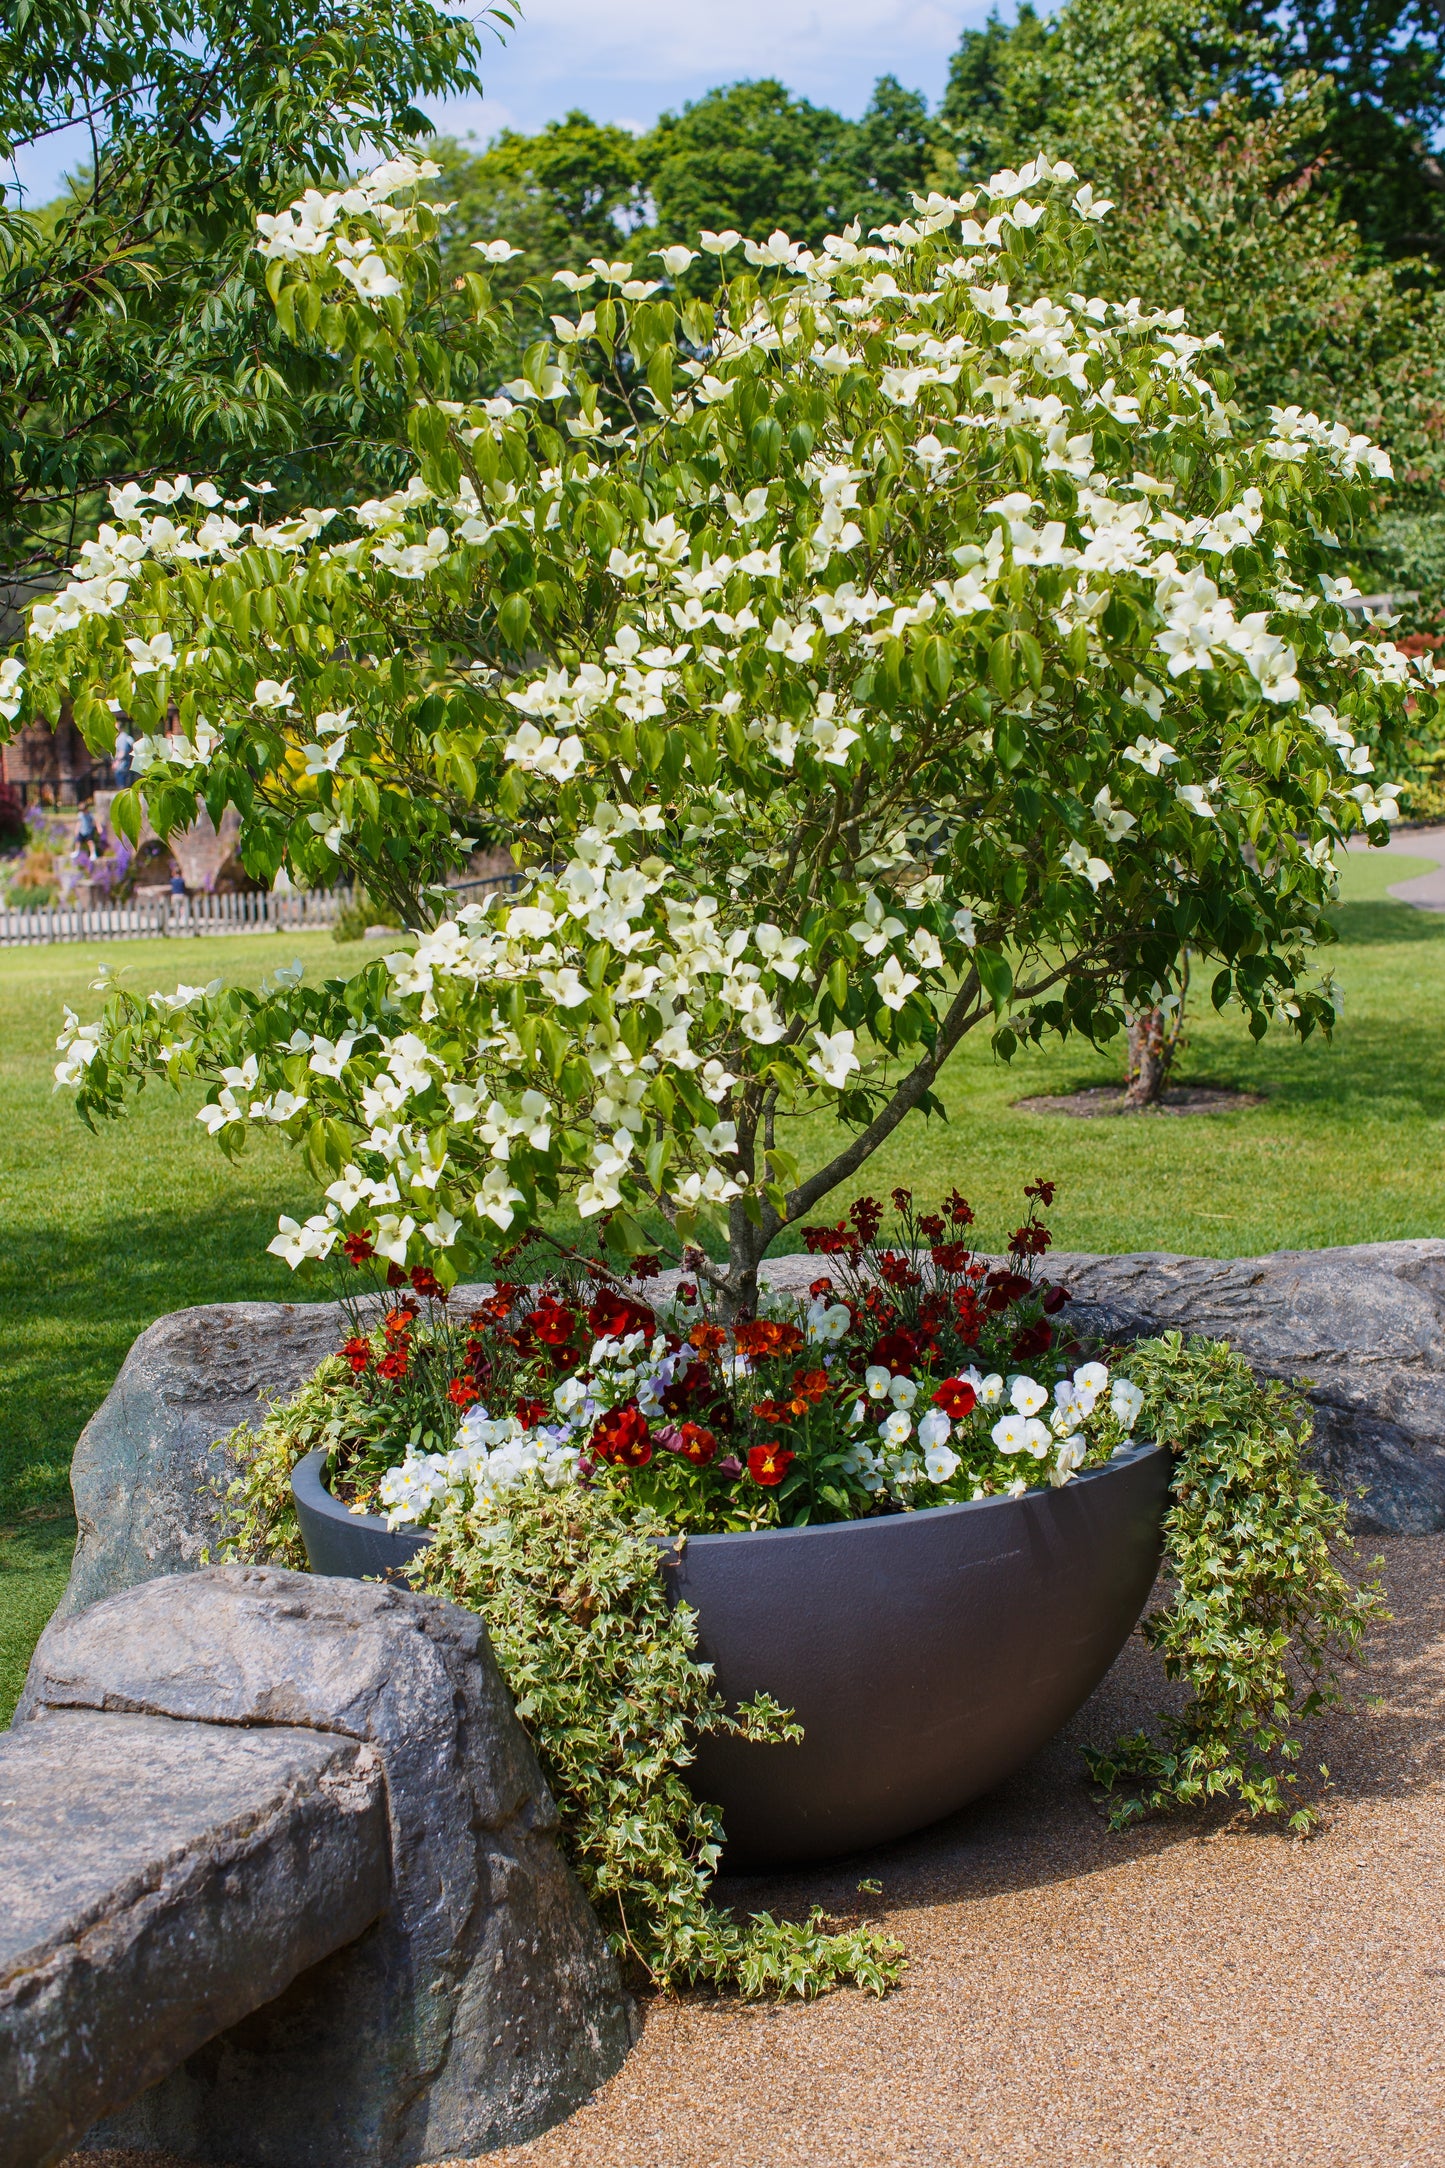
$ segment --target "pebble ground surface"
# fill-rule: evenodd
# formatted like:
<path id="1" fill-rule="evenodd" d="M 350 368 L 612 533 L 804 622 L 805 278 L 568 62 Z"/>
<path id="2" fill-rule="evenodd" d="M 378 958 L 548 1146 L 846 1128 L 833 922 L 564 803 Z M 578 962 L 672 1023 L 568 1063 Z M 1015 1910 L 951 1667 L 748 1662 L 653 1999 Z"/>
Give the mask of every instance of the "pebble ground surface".
<path id="1" fill-rule="evenodd" d="M 564 2125 L 527 2145 L 488 2156 L 486 2168 L 1076 2168 L 1445 2168 L 1445 1536 L 1383 1544 L 1393 1623 L 1374 1638 L 1369 1666 L 1351 1676 L 1349 1706 L 1312 1724 L 1303 1766 L 1328 1765 L 1324 1832 L 1309 1842 L 1212 1815 L 1110 1833 L 1081 1776 L 1077 1748 L 1141 1724 L 1168 1691 L 1137 1637 L 1070 1730 L 999 1792 L 915 1839 L 811 1873 L 726 1885 L 734 1902 L 799 1913 L 816 1901 L 840 1921 L 872 1917 L 903 1940 L 911 1961 L 902 1988 L 881 2002 L 853 1992 L 780 2008 L 697 1998 L 650 2003 L 642 2039 L 620 2073 Z M 177 2168 L 148 2155 L 76 2155 L 66 2168 Z M 881 1898 L 858 1893 L 863 1879 L 881 1882 Z"/>

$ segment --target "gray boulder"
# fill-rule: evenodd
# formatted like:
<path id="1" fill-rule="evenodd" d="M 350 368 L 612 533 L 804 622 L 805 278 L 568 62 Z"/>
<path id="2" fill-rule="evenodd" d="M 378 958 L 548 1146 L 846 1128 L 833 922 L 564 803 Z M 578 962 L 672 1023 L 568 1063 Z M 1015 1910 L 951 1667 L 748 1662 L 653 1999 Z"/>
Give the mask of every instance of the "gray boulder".
<path id="1" fill-rule="evenodd" d="M 1424 1239 L 1216 1260 L 1152 1252 L 1116 1256 L 1052 1253 L 1048 1269 L 1068 1286 L 1075 1300 L 1065 1315 L 1080 1333 L 1133 1339 L 1171 1328 L 1228 1340 L 1262 1375 L 1309 1382 L 1316 1429 L 1312 1456 L 1324 1479 L 1338 1495 L 1351 1497 L 1353 1524 L 1364 1534 L 1424 1534 L 1445 1528 L 1445 1241 Z"/>
<path id="2" fill-rule="evenodd" d="M 160 1318 L 136 1339 L 104 1403 L 80 1435 L 70 1472 L 78 1525 L 77 1547 L 69 1584 L 56 1616 L 66 1618 L 126 1586 L 193 1568 L 215 1538 L 218 1499 L 233 1471 L 214 1446 L 238 1424 L 253 1419 L 263 1396 L 292 1393 L 338 1343 L 345 1324 L 338 1305 L 297 1305 L 248 1302 L 195 1307 Z"/>
<path id="3" fill-rule="evenodd" d="M 7 2168 L 35 2168 L 68 2150 L 99 2113 L 162 2077 L 205 2041 L 286 1989 L 298 1975 L 362 1933 L 388 1902 L 390 1856 L 384 1776 L 375 1750 L 347 1738 L 294 1729 L 224 1730 L 149 1716 L 107 1716 L 76 1710 L 0 1736 L 0 2161 Z"/>
<path id="4" fill-rule="evenodd" d="M 261 1568 L 215 1567 L 130 1589 L 52 1631 L 36 1655 L 18 1716 L 52 1723 L 54 1710 L 88 1709 L 226 1727 L 301 1727 L 364 1743 L 378 1755 L 387 1779 L 393 1885 L 387 1912 L 357 1941 L 297 1979 L 285 1993 L 193 2054 L 180 2070 L 91 2136 L 94 2144 L 141 2146 L 242 2168 L 399 2168 L 519 2143 L 559 2120 L 619 2066 L 631 2041 L 631 2009 L 596 1921 L 556 1846 L 557 1813 L 476 1617 L 440 1600 L 390 1588 Z"/>

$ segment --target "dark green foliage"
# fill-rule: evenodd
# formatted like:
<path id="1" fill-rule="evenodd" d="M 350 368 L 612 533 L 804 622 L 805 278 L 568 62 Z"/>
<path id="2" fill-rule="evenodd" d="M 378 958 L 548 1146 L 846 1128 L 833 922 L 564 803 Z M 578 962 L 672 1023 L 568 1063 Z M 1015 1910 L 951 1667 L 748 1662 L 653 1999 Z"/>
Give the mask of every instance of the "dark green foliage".
<path id="1" fill-rule="evenodd" d="M 910 214 L 910 191 L 923 186 L 928 165 L 926 103 L 887 76 L 879 82 L 869 107 L 857 124 L 793 96 L 774 79 L 739 83 L 712 91 L 677 114 L 664 114 L 638 147 L 640 167 L 656 207 L 656 227 L 663 239 L 694 241 L 699 230 L 732 228 L 759 237 L 778 227 L 815 245 L 856 216 L 866 228 Z"/>
<path id="2" fill-rule="evenodd" d="M 74 122 L 90 121 L 90 164 L 63 201 L 37 216 L 6 200 L 0 217 L 0 588 L 48 578 L 93 528 L 106 483 L 182 470 L 215 476 L 229 491 L 260 477 L 278 484 L 281 502 L 334 492 L 347 480 L 401 473 L 405 406 L 382 385 L 339 378 L 318 343 L 292 339 L 276 326 L 253 254 L 255 213 L 275 209 L 309 181 L 344 175 L 366 141 L 390 147 L 427 132 L 416 97 L 477 85 L 477 30 L 464 18 L 423 0 L 126 0 L 100 14 L 71 0 L 20 0 L 0 18 L 0 157 Z"/>
<path id="3" fill-rule="evenodd" d="M 1329 1495 L 1303 1461 L 1312 1425 L 1303 1403 L 1282 1385 L 1257 1383 L 1247 1363 L 1224 1344 L 1169 1333 L 1130 1350 L 1130 1374 L 1147 1395 L 1139 1426 L 1176 1455 L 1164 1545 L 1174 1593 L 1144 1624 L 1145 1637 L 1163 1656 L 1166 1675 L 1186 1682 L 1191 1695 L 1181 1715 L 1161 1718 L 1157 1738 L 1142 1732 L 1087 1757 L 1092 1775 L 1114 1801 L 1115 1826 L 1156 1810 L 1233 1800 L 1252 1817 L 1286 1813 L 1301 1751 L 1295 1732 L 1302 1721 L 1341 1699 L 1341 1669 L 1356 1653 L 1368 1628 L 1386 1616 L 1373 1560 L 1352 1580 L 1353 1549 L 1345 1534 L 1347 1506 Z M 1301 1803 L 1288 1815 L 1291 1829 L 1305 1834 L 1319 1818 L 1314 1807 Z"/>

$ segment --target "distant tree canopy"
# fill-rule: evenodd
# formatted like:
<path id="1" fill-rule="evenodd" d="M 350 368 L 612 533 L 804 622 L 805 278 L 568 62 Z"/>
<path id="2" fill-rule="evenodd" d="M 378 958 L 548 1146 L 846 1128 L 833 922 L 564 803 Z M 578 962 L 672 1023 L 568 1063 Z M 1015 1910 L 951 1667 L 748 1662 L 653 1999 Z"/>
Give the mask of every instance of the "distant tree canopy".
<path id="1" fill-rule="evenodd" d="M 0 12 L 0 159 L 67 127 L 84 129 L 86 168 L 59 202 L 32 214 L 9 187 L 0 200 L 0 601 L 53 576 L 103 511 L 105 485 L 185 469 L 235 487 L 261 476 L 292 498 L 334 489 L 365 463 L 366 446 L 398 447 L 406 404 L 365 370 L 339 382 L 323 341 L 284 334 L 261 289 L 254 221 L 309 183 L 347 174 L 366 143 L 392 149 L 429 131 L 415 98 L 476 86 L 477 27 L 433 0 L 116 0 L 99 11 L 84 0 L 20 0 Z"/>

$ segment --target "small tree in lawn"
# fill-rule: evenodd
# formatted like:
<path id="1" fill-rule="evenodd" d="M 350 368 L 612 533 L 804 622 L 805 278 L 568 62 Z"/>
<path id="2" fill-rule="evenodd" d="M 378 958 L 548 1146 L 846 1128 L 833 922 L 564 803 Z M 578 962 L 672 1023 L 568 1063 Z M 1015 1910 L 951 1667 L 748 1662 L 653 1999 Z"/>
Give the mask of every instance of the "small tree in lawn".
<path id="1" fill-rule="evenodd" d="M 1334 885 L 1333 850 L 1353 827 L 1382 841 L 1394 799 L 1372 783 L 1371 749 L 1413 702 L 1434 712 L 1433 667 L 1351 627 L 1332 568 L 1388 461 L 1364 438 L 1294 410 L 1253 436 L 1237 422 L 1221 358 L 1175 314 L 1089 296 L 1082 255 L 1104 206 L 1044 159 L 868 238 L 849 230 L 815 255 L 786 238 L 700 237 L 731 275 L 705 303 L 676 292 L 691 251 L 562 275 L 555 332 L 496 397 L 467 406 L 447 398 L 446 356 L 414 326 L 436 283 L 435 222 L 400 169 L 261 223 L 277 314 L 409 386 L 418 473 L 390 499 L 246 528 L 222 509 L 124 491 L 69 587 L 31 613 L 30 680 L 104 743 L 116 700 L 146 728 L 144 780 L 116 818 L 170 828 L 235 804 L 252 873 L 357 883 L 400 907 L 417 940 L 341 984 L 109 997 L 99 1023 L 67 1022 L 59 1071 L 88 1117 L 114 1113 L 147 1075 L 207 1080 L 201 1119 L 232 1154 L 263 1121 L 301 1145 L 326 1200 L 271 1245 L 294 1264 L 345 1247 L 454 1280 L 569 1204 L 625 1257 L 661 1217 L 680 1251 L 716 1225 L 722 1254 L 701 1267 L 733 1314 L 752 1303 L 762 1256 L 917 1111 L 940 1111 L 939 1072 L 967 1032 L 985 1028 L 1004 1057 L 1047 1034 L 1104 1037 L 1175 989 L 1181 946 L 1213 966 L 1213 1000 L 1304 1034 L 1333 1020 L 1328 987 L 1304 980 Z M 455 911 L 440 886 L 497 819 L 513 836 L 521 892 Z M 483 247 L 465 301 L 485 326 L 488 264 L 511 254 L 501 239 Z M 187 735 L 156 735 L 172 701 Z"/>

